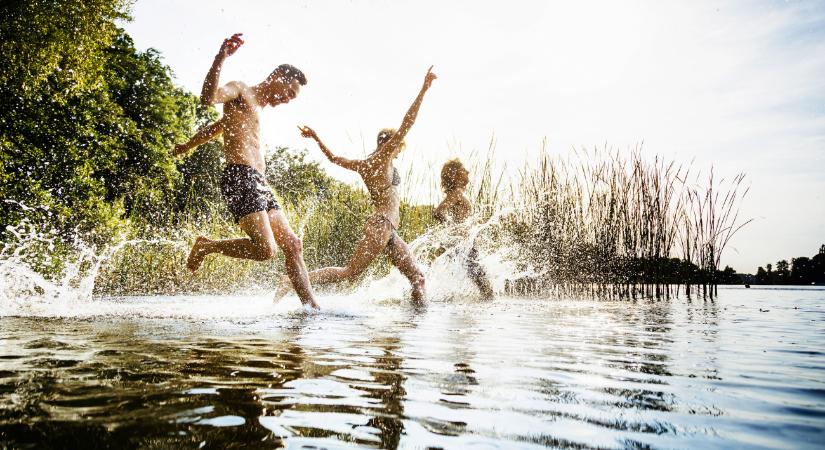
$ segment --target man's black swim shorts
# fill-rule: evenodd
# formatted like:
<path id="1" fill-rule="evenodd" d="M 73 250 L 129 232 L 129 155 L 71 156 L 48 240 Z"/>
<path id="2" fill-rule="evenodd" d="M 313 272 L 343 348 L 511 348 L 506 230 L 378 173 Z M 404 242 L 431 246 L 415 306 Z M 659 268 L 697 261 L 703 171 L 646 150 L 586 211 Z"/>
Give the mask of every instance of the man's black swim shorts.
<path id="1" fill-rule="evenodd" d="M 252 167 L 246 165 L 228 164 L 224 169 L 220 185 L 222 194 L 229 210 L 237 224 L 243 216 L 260 211 L 267 211 L 280 208 L 263 175 Z"/>

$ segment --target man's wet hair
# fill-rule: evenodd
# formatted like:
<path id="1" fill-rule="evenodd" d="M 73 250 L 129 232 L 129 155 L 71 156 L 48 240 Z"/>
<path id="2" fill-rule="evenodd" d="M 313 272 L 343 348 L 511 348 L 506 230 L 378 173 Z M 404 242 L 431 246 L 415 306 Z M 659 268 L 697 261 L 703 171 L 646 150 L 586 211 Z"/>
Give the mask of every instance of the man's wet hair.
<path id="1" fill-rule="evenodd" d="M 295 80 L 302 86 L 307 85 L 307 80 L 303 72 L 297 68 L 290 64 L 281 64 L 270 74 L 270 78 L 278 77 L 287 82 Z"/>

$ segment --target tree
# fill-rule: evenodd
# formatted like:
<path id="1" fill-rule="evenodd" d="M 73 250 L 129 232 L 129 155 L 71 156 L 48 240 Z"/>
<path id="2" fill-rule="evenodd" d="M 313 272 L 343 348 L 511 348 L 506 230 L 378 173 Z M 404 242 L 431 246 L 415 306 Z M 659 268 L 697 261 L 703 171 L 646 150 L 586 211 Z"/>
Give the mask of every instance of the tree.
<path id="1" fill-rule="evenodd" d="M 34 206 L 48 212 L 52 225 L 69 237 L 77 230 L 105 237 L 124 223 L 126 215 L 156 224 L 169 215 L 179 178 L 169 151 L 173 143 L 191 131 L 195 118 L 196 98 L 173 86 L 169 69 L 161 63 L 156 51 L 138 52 L 129 36 L 115 25 L 115 20 L 127 17 L 126 2 L 117 0 L 68 0 L 60 2 L 5 1 L 0 8 L 0 131 L 0 197 L 18 202 L 0 203 L 0 233 L 5 233 L 5 225 L 17 223 L 26 214 L 23 205 Z"/>
<path id="2" fill-rule="evenodd" d="M 725 266 L 724 270 L 720 271 L 717 275 L 717 279 L 720 284 L 737 284 L 742 283 L 738 275 L 734 269 L 729 266 Z"/>
<path id="3" fill-rule="evenodd" d="M 793 284 L 809 284 L 813 282 L 813 276 L 811 259 L 806 257 L 801 257 L 797 258 L 792 258 L 790 278 L 790 282 Z"/>
<path id="4" fill-rule="evenodd" d="M 102 174 L 107 183 L 108 200 L 123 198 L 126 211 L 129 215 L 157 224 L 173 210 L 171 199 L 177 196 L 175 191 L 179 182 L 174 160 L 169 153 L 174 143 L 187 138 L 195 122 L 198 99 L 173 85 L 169 69 L 160 62 L 160 56 L 153 48 L 141 53 L 135 49 L 132 39 L 120 29 L 112 45 L 107 51 L 106 66 L 109 95 L 121 110 L 115 124 L 123 152 L 122 157 L 115 161 L 114 171 L 106 171 Z M 211 108 L 200 115 L 214 119 L 216 115 Z"/>
<path id="5" fill-rule="evenodd" d="M 105 163 L 116 158 L 115 138 L 98 130 L 98 122 L 107 120 L 113 104 L 106 93 L 103 66 L 106 52 L 117 32 L 113 20 L 125 17 L 123 2 L 112 0 L 74 1 L 60 2 L 8 1 L 0 6 L 0 139 L 0 196 L 47 212 L 52 222 L 68 232 L 76 227 L 91 228 L 113 224 L 121 210 L 118 202 L 104 202 L 104 181 L 94 176 L 95 159 Z M 0 225 L 14 224 L 23 217 L 25 208 L 18 203 L 4 202 L 0 205 Z"/>
<path id="6" fill-rule="evenodd" d="M 324 195 L 329 186 L 333 181 L 320 166 L 317 162 L 306 160 L 306 151 L 291 150 L 285 147 L 278 147 L 266 157 L 267 172 L 267 181 L 278 195 L 286 201 L 296 205 L 311 197 Z"/>
<path id="7" fill-rule="evenodd" d="M 224 162 L 223 147 L 219 141 L 212 141 L 201 146 L 178 164 L 178 170 L 181 177 L 177 189 L 175 206 L 176 220 L 204 219 L 214 214 L 222 214 L 229 217 L 222 199 L 220 184 Z"/>
<path id="8" fill-rule="evenodd" d="M 781 260 L 777 262 L 775 276 L 775 284 L 788 284 L 790 281 L 790 273 L 789 264 L 787 260 Z"/>
<path id="9" fill-rule="evenodd" d="M 759 268 L 758 266 L 757 272 L 755 276 L 756 282 L 760 284 L 769 284 L 770 280 L 767 273 L 764 268 L 760 266 Z"/>
<path id="10" fill-rule="evenodd" d="M 790 264 L 785 260 L 778 261 L 776 267 L 776 271 L 772 271 L 772 264 L 766 264 L 767 271 L 760 266 L 755 277 L 756 282 L 763 284 L 799 284 L 803 285 L 814 284 L 825 284 L 825 245 L 821 245 L 818 253 L 812 257 L 802 257 L 792 258 Z"/>
<path id="11" fill-rule="evenodd" d="M 811 282 L 818 284 L 825 284 L 825 245 L 822 245 L 819 250 L 819 253 L 812 258 L 811 259 Z"/>

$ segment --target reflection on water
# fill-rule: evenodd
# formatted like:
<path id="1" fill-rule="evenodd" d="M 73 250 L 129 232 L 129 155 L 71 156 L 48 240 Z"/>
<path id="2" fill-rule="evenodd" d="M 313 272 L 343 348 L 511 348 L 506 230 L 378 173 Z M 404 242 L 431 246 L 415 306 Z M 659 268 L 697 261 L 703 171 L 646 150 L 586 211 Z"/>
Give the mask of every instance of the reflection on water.
<path id="1" fill-rule="evenodd" d="M 49 309 L 47 318 L 36 308 L 2 313 L 0 320 L 0 448 L 248 448 L 464 448 L 625 447 L 686 448 L 816 448 L 825 440 L 825 290 L 722 289 L 716 302 L 694 300 L 603 302 L 499 299 L 491 303 L 432 303 L 424 310 L 414 310 L 402 304 L 333 297 L 323 303 L 327 311 L 319 315 L 288 310 L 295 304 L 273 308 L 264 297 L 187 297 L 104 299 Z"/>

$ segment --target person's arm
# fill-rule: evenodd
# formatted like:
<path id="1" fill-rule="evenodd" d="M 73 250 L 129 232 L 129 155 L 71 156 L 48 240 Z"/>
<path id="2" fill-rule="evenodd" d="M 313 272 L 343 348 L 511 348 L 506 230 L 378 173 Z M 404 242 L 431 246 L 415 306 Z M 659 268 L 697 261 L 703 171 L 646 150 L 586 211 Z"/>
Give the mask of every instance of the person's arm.
<path id="1" fill-rule="evenodd" d="M 403 140 L 415 121 L 426 91 L 429 89 L 432 83 L 437 77 L 432 71 L 432 65 L 428 70 L 423 84 L 418 95 L 403 118 L 401 125 L 393 136 L 378 149 L 377 155 L 393 158 L 401 151 L 400 144 Z"/>
<path id="2" fill-rule="evenodd" d="M 220 70 L 225 59 L 235 53 L 244 42 L 241 38 L 242 33 L 236 33 L 231 37 L 224 40 L 204 81 L 200 98 L 203 105 L 211 105 L 228 101 L 237 97 L 240 92 L 240 87 L 235 83 L 230 83 L 223 87 L 219 87 Z"/>
<path id="3" fill-rule="evenodd" d="M 454 202 L 449 195 L 434 209 L 433 216 L 438 222 L 443 223 L 447 221 L 447 212 Z"/>
<path id="4" fill-rule="evenodd" d="M 192 149 L 208 142 L 223 132 L 223 119 L 220 120 L 208 125 L 200 130 L 186 143 L 176 145 L 172 152 L 173 156 L 177 156 L 185 153 Z"/>
<path id="5" fill-rule="evenodd" d="M 314 139 L 325 156 L 333 163 L 349 170 L 358 171 L 361 161 L 362 160 L 351 160 L 334 154 L 329 150 L 312 129 L 306 126 L 300 127 L 299 128 L 303 137 Z"/>

